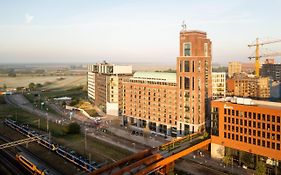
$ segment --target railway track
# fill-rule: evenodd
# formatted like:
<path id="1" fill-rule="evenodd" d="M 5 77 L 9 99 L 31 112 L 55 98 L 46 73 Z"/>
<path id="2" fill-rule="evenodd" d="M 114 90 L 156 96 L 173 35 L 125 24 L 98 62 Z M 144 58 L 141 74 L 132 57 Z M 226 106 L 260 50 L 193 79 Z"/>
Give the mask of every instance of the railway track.
<path id="1" fill-rule="evenodd" d="M 61 175 L 61 173 L 56 170 L 52 168 L 51 167 L 51 166 L 47 164 L 43 161 L 36 155 L 34 154 L 30 151 L 24 147 L 22 146 L 16 146 L 14 151 L 10 150 L 11 151 L 5 150 L 1 150 L 1 154 L 3 152 L 5 152 L 7 158 L 11 160 L 10 163 L 12 165 L 7 165 L 11 167 L 17 165 L 17 167 L 14 167 L 13 170 L 15 170 L 15 174 L 18 175 L 20 175 L 31 174 L 27 171 L 19 164 L 15 158 L 17 153 L 19 152 L 23 152 L 26 153 L 32 157 L 40 162 L 44 162 L 44 163 L 48 168 L 49 169 L 57 175 Z M 12 141 L 11 139 L 6 136 L 0 136 L 0 140 L 7 143 L 8 142 Z M 9 168 L 8 166 L 7 168 Z"/>
<path id="2" fill-rule="evenodd" d="M 0 160 L 1 164 L 7 168 L 11 173 L 11 174 L 18 175 L 28 175 L 29 173 L 22 167 L 19 164 L 16 160 L 15 158 L 16 156 L 15 152 L 9 149 L 5 150 L 0 150 Z M 5 141 L 2 137 L 4 136 L 0 136 L 0 140 L 4 143 Z"/>

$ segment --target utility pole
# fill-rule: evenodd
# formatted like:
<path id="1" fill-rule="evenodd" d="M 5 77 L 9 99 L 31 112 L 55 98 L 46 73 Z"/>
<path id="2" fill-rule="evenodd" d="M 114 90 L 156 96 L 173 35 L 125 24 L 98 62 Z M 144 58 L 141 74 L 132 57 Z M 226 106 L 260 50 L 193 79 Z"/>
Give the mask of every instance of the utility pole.
<path id="1" fill-rule="evenodd" d="M 84 132 L 84 153 L 86 156 L 87 142 L 87 128 L 84 126 L 85 127 Z"/>
<path id="2" fill-rule="evenodd" d="M 47 129 L 46 127 L 48 133 L 49 131 L 49 122 L 48 113 L 46 111 L 47 124 Z"/>
<path id="3" fill-rule="evenodd" d="M 39 118 L 38 121 L 38 129 L 40 129 L 40 123 L 41 123 Z"/>

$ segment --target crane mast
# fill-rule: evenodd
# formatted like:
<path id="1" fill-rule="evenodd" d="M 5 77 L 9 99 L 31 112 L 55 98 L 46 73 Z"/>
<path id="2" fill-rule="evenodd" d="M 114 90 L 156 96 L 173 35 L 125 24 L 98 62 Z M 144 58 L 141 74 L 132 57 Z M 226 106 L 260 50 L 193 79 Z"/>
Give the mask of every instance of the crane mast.
<path id="1" fill-rule="evenodd" d="M 260 58 L 263 57 L 269 56 L 271 54 L 266 55 L 262 55 L 261 57 L 260 52 L 260 46 L 264 45 L 269 44 L 280 42 L 281 42 L 281 39 L 276 40 L 272 41 L 269 41 L 261 43 L 259 42 L 259 38 L 256 38 L 256 42 L 255 44 L 251 44 L 247 46 L 250 47 L 256 47 L 255 50 L 255 56 L 253 57 L 249 57 L 249 59 L 254 58 L 255 58 L 255 76 L 258 77 L 260 76 Z M 280 54 L 278 53 L 273 54 L 276 56 L 281 55 L 281 52 Z"/>
<path id="2" fill-rule="evenodd" d="M 259 40 L 260 39 L 256 38 L 256 44 L 255 59 L 255 74 L 258 78 L 260 74 L 259 75 L 260 69 L 259 71 L 260 67 L 260 62 L 259 58 L 260 60 L 259 49 Z"/>

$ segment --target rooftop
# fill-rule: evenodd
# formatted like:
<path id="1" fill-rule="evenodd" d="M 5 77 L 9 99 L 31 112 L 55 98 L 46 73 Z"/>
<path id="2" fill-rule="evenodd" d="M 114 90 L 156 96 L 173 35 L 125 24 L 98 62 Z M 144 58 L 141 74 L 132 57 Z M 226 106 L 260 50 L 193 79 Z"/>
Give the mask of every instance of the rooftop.
<path id="1" fill-rule="evenodd" d="M 172 83 L 176 83 L 176 73 L 157 72 L 135 72 L 133 76 L 132 80 L 139 80 L 150 81 L 163 82 Z"/>
<path id="2" fill-rule="evenodd" d="M 256 106 L 264 107 L 268 108 L 279 109 L 281 110 L 281 103 L 279 102 L 275 102 L 259 100 L 255 100 L 248 98 L 232 97 L 228 97 L 224 98 L 221 98 L 213 101 L 227 102 L 231 102 L 230 103 L 241 105 Z"/>

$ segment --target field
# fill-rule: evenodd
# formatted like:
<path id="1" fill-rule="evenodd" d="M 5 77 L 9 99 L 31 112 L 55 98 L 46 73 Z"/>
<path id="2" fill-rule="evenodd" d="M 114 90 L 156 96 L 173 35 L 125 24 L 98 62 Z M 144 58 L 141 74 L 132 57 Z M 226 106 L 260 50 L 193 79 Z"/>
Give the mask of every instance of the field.
<path id="1" fill-rule="evenodd" d="M 86 79 L 87 79 L 86 75 L 82 75 L 84 76 L 63 76 L 63 79 L 58 79 L 61 77 L 53 76 L 28 76 L 8 77 L 0 77 L 0 87 L 2 87 L 5 83 L 8 88 L 24 87 L 28 87 L 28 84 L 32 82 L 35 83 L 45 84 L 47 85 L 43 88 L 53 89 L 66 88 L 70 88 L 74 86 L 77 86 L 86 85 Z"/>

